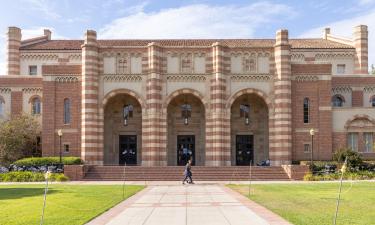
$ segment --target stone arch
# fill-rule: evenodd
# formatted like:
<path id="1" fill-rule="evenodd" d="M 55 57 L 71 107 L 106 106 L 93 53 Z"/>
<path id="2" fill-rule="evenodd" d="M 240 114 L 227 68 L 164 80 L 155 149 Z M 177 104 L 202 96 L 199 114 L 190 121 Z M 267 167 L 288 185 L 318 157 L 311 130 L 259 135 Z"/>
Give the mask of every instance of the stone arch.
<path id="1" fill-rule="evenodd" d="M 35 99 L 39 99 L 42 104 L 42 97 L 38 95 L 32 95 L 29 99 L 28 103 L 33 103 L 31 102 Z"/>
<path id="2" fill-rule="evenodd" d="M 138 101 L 142 108 L 142 110 L 143 112 L 146 108 L 146 103 L 145 101 L 140 95 L 133 91 L 126 89 L 117 89 L 110 92 L 105 95 L 102 101 L 102 107 L 103 109 L 109 100 L 111 98 L 119 94 L 125 94 L 129 95 L 133 97 Z"/>
<path id="3" fill-rule="evenodd" d="M 375 127 L 375 120 L 373 119 L 367 115 L 363 114 L 357 114 L 348 119 L 345 124 L 345 129 L 350 129 L 354 127 L 361 126 L 361 128 L 370 128 L 374 129 Z M 362 121 L 366 123 L 359 124 L 355 124 L 355 121 Z"/>
<path id="4" fill-rule="evenodd" d="M 229 98 L 227 101 L 226 108 L 230 110 L 231 107 L 235 100 L 239 97 L 246 94 L 255 94 L 262 98 L 265 102 L 268 107 L 269 111 L 272 107 L 272 104 L 270 99 L 264 92 L 257 89 L 252 88 L 249 88 L 238 91 L 231 96 Z"/>
<path id="5" fill-rule="evenodd" d="M 208 103 L 202 94 L 198 91 L 193 89 L 188 88 L 184 88 L 175 91 L 168 95 L 168 96 L 164 102 L 162 109 L 166 112 L 168 106 L 171 101 L 176 97 L 183 94 L 191 94 L 198 98 L 201 101 L 205 108 L 206 113 L 208 109 Z"/>

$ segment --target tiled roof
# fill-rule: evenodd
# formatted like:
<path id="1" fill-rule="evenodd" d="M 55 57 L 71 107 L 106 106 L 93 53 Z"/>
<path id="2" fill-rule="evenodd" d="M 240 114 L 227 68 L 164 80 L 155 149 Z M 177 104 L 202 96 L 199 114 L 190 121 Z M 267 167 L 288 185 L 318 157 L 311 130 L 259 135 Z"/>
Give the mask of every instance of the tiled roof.
<path id="1" fill-rule="evenodd" d="M 219 42 L 223 45 L 234 48 L 239 47 L 250 48 L 254 47 L 259 48 L 271 48 L 275 43 L 275 39 L 171 39 L 149 40 L 134 40 L 131 39 L 127 40 L 98 40 L 99 45 L 108 47 L 121 46 L 134 46 L 145 47 L 148 43 L 153 42 L 157 43 L 158 45 L 172 47 L 181 47 L 185 46 L 194 47 L 210 47 L 214 42 Z M 84 40 L 51 40 L 24 46 L 21 47 L 22 50 L 80 50 Z M 347 48 L 355 48 L 352 46 L 323 39 L 290 39 L 289 41 L 293 49 L 294 48 L 308 49 Z"/>

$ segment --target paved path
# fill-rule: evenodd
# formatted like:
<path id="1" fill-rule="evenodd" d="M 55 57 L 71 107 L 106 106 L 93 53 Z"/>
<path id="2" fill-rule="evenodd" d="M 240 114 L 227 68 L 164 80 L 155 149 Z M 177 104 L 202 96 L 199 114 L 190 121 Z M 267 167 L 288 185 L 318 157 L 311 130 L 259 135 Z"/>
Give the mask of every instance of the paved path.
<path id="1" fill-rule="evenodd" d="M 89 223 L 89 225 L 105 224 L 110 225 L 212 225 L 243 225 L 290 224 L 283 219 L 262 207 L 250 201 L 243 196 L 221 185 L 200 185 L 179 185 L 151 186 L 127 200 L 118 205 Z"/>

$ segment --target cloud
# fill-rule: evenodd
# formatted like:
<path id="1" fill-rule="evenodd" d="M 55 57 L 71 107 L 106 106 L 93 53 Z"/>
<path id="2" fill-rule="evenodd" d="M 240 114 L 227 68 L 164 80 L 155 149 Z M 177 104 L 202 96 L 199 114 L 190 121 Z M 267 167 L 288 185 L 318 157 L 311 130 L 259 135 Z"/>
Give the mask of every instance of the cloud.
<path id="1" fill-rule="evenodd" d="M 25 2 L 30 4 L 32 10 L 38 11 L 42 13 L 50 19 L 60 19 L 63 17 L 55 11 L 53 6 L 51 5 L 51 1 L 47 0 L 22 0 Z"/>
<path id="2" fill-rule="evenodd" d="M 166 9 L 155 12 L 145 12 L 143 9 L 145 5 L 141 5 L 135 9 L 132 13 L 124 17 L 116 19 L 103 27 L 98 33 L 100 38 L 141 38 L 145 39 L 152 38 L 225 38 L 252 37 L 256 29 L 266 24 L 277 20 L 282 16 L 288 15 L 291 18 L 294 14 L 291 8 L 285 5 L 266 2 L 259 2 L 244 6 L 233 5 L 219 6 L 215 6 L 203 4 L 197 4 L 174 8 Z"/>
<path id="3" fill-rule="evenodd" d="M 322 32 L 323 28 L 327 27 L 331 27 L 331 34 L 336 35 L 352 38 L 353 28 L 358 25 L 363 24 L 368 26 L 369 34 L 368 40 L 369 50 L 369 67 L 371 64 L 375 64 L 375 8 L 366 13 L 362 13 L 362 15 L 347 19 L 338 21 L 328 24 L 324 25 L 324 26 L 305 31 L 300 37 L 322 37 Z"/>

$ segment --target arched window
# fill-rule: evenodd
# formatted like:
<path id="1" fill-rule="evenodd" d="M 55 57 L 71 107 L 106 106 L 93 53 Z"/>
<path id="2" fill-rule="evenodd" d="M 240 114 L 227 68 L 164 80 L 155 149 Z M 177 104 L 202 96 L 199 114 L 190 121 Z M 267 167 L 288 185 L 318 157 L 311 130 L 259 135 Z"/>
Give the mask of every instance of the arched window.
<path id="1" fill-rule="evenodd" d="M 123 109 L 123 117 L 127 119 L 130 118 L 134 117 L 133 116 L 133 106 L 131 105 L 125 105 Z"/>
<path id="2" fill-rule="evenodd" d="M 303 119 L 304 123 L 309 123 L 309 111 L 310 105 L 309 98 L 304 98 L 303 105 Z"/>
<path id="3" fill-rule="evenodd" d="M 371 106 L 374 107 L 375 107 L 375 96 L 373 96 L 370 101 L 371 102 Z"/>
<path id="4" fill-rule="evenodd" d="M 39 97 L 36 97 L 32 99 L 32 108 L 31 112 L 32 111 L 31 113 L 34 115 L 38 115 L 41 114 L 41 101 Z"/>
<path id="5" fill-rule="evenodd" d="M 250 106 L 247 104 L 240 104 L 240 117 L 243 117 L 248 118 L 250 113 Z"/>
<path id="6" fill-rule="evenodd" d="M 4 110 L 5 106 L 5 103 L 2 97 L 0 95 L 0 117 L 4 116 L 4 114 L 5 108 Z"/>
<path id="7" fill-rule="evenodd" d="M 189 104 L 182 104 L 181 107 L 181 117 L 184 118 L 190 118 L 191 116 L 192 106 Z"/>
<path id="8" fill-rule="evenodd" d="M 71 120 L 70 109 L 70 99 L 64 99 L 64 124 L 69 124 Z"/>
<path id="9" fill-rule="evenodd" d="M 344 102 L 344 101 L 343 97 L 339 95 L 336 95 L 332 97 L 332 106 L 337 107 L 342 107 Z"/>

